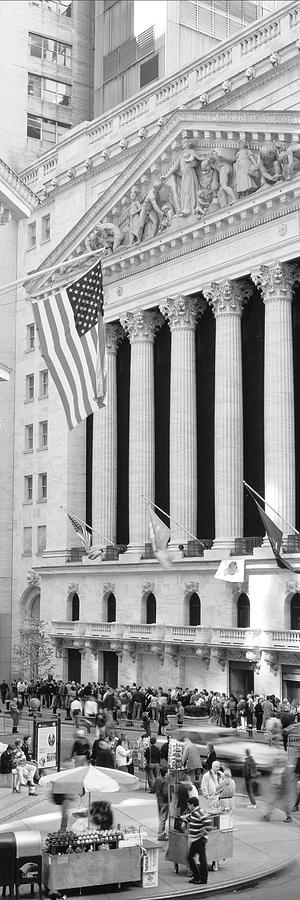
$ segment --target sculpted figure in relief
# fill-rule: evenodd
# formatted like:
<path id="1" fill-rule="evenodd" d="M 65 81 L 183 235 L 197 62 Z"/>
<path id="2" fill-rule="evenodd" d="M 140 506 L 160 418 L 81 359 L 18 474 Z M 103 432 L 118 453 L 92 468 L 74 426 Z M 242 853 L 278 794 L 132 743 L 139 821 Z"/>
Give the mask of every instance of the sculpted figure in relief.
<path id="1" fill-rule="evenodd" d="M 162 175 L 162 180 L 168 183 L 171 189 L 172 199 L 174 203 L 175 213 L 180 215 L 188 215 L 196 211 L 197 203 L 197 192 L 199 188 L 199 184 L 196 170 L 199 164 L 199 158 L 194 149 L 192 142 L 185 138 L 182 141 L 182 152 L 172 165 L 168 171 Z"/>
<path id="2" fill-rule="evenodd" d="M 134 186 L 131 190 L 130 195 L 129 220 L 129 245 L 131 246 L 135 243 L 139 241 L 140 215 L 141 209 L 141 203 L 137 195 L 137 190 Z"/>
<path id="3" fill-rule="evenodd" d="M 213 149 L 205 159 L 205 165 L 208 166 L 218 174 L 219 185 L 217 193 L 221 208 L 236 201 L 236 197 L 232 188 L 229 184 L 229 181 L 233 174 L 233 169 L 234 155 L 230 150 L 222 149 Z"/>
<path id="4" fill-rule="evenodd" d="M 282 179 L 282 171 L 279 156 L 279 150 L 276 144 L 268 142 L 263 144 L 260 150 L 258 160 L 258 166 L 261 177 L 261 186 L 268 185 Z"/>
<path id="5" fill-rule="evenodd" d="M 113 253 L 117 251 L 125 239 L 125 232 L 117 225 L 111 222 L 105 221 L 94 226 L 94 229 L 86 240 L 86 248 L 93 250 L 102 247 L 106 248 L 109 252 Z"/>
<path id="6" fill-rule="evenodd" d="M 159 192 L 162 186 L 162 180 L 156 179 L 150 188 L 142 204 L 139 217 L 138 238 L 139 243 L 144 238 L 151 238 L 156 235 L 163 215 L 163 211 L 158 202 L 159 198 Z"/>
<path id="7" fill-rule="evenodd" d="M 279 154 L 279 162 L 282 168 L 283 176 L 285 180 L 291 180 L 294 174 L 295 164 L 296 162 L 296 168 L 299 169 L 300 161 L 300 143 L 293 143 L 288 146 L 286 150 L 282 150 Z"/>
<path id="8" fill-rule="evenodd" d="M 245 139 L 241 139 L 238 146 L 239 148 L 237 153 L 235 166 L 236 172 L 236 189 L 239 196 L 242 197 L 256 190 L 258 186 L 259 178 L 259 173 L 257 160 L 252 152 L 248 147 L 248 145 Z"/>

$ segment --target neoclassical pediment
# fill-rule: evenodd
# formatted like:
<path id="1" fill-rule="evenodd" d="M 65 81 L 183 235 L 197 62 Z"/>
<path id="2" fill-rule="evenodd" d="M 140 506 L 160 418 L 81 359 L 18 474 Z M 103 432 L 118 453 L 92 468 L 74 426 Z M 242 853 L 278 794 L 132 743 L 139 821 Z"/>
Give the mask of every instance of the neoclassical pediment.
<path id="1" fill-rule="evenodd" d="M 76 257 L 90 250 L 103 249 L 105 275 L 108 281 L 137 268 L 171 251 L 176 254 L 179 247 L 189 242 L 194 246 L 200 238 L 212 242 L 216 233 L 219 237 L 224 221 L 227 235 L 239 220 L 253 222 L 253 211 L 260 216 L 279 205 L 282 214 L 285 203 L 299 202 L 300 154 L 300 134 L 299 117 L 292 113 L 251 111 L 241 112 L 194 110 L 180 109 L 161 125 L 160 131 L 138 152 L 129 169 L 122 172 L 70 231 L 59 245 L 42 264 L 41 269 L 73 256 L 76 269 Z M 29 287 L 30 293 L 51 288 L 51 282 L 36 278 Z"/>

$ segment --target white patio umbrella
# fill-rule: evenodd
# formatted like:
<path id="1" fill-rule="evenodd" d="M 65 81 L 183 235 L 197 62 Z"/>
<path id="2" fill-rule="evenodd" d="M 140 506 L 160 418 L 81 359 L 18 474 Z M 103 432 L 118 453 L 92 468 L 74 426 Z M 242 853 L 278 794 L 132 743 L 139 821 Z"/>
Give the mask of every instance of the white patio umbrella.
<path id="1" fill-rule="evenodd" d="M 63 770 L 58 773 L 52 773 L 41 778 L 39 783 L 42 788 L 52 787 L 53 793 L 74 796 L 82 796 L 83 792 L 88 793 L 88 824 L 90 824 L 90 801 L 92 792 L 108 795 L 119 791 L 123 792 L 138 788 L 139 786 L 139 779 L 135 776 L 124 773 L 119 770 L 109 769 L 88 765 L 86 766 Z"/>

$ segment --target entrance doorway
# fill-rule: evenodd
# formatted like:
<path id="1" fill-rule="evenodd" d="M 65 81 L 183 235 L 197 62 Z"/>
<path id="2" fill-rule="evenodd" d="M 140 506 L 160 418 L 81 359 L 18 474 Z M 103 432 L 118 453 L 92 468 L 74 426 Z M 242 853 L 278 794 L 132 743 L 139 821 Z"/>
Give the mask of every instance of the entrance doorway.
<path id="1" fill-rule="evenodd" d="M 111 651 L 104 651 L 103 656 L 103 674 L 104 682 L 107 682 L 111 687 L 116 688 L 118 685 L 118 657 L 116 653 Z"/>
<path id="2" fill-rule="evenodd" d="M 81 655 L 79 649 L 68 648 L 68 680 L 77 682 L 81 684 Z"/>
<path id="3" fill-rule="evenodd" d="M 282 671 L 282 697 L 287 698 L 290 702 L 295 699 L 300 703 L 300 667 L 283 666 Z"/>
<path id="4" fill-rule="evenodd" d="M 236 697 L 242 696 L 244 697 L 254 689 L 254 673 L 252 663 L 229 661 L 229 693 L 232 693 Z"/>

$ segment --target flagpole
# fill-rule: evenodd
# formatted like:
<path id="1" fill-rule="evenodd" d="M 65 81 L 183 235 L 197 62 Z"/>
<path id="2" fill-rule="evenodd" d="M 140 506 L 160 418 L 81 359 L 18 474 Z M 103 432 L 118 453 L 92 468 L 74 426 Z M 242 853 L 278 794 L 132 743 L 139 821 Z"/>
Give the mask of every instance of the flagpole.
<path id="1" fill-rule="evenodd" d="M 294 531 L 294 533 L 299 535 L 299 531 L 287 520 L 271 506 L 271 504 L 267 501 L 244 480 L 243 479 L 243 483 L 248 490 L 254 494 L 265 504 L 271 509 L 273 513 L 277 516 L 287 525 Z"/>
<path id="2" fill-rule="evenodd" d="M 96 530 L 78 517 L 78 515 L 74 514 L 70 511 L 70 513 L 68 514 L 67 510 L 61 505 L 60 504 L 60 508 L 65 512 L 68 517 L 69 514 L 72 516 L 82 525 L 87 529 L 93 534 L 93 533 L 99 537 L 107 543 L 113 545 L 111 546 L 115 546 L 113 542 L 109 539 L 97 531 Z"/>
<path id="3" fill-rule="evenodd" d="M 91 257 L 103 254 L 103 248 L 100 248 L 95 251 L 88 251 L 85 253 L 77 256 L 71 257 L 67 260 L 64 260 L 51 267 L 34 271 L 24 276 L 13 281 L 0 286 L 0 295 L 5 294 L 5 292 L 20 285 L 24 285 L 27 281 L 31 281 L 35 278 L 38 278 L 53 273 L 58 270 L 62 269 L 71 265 L 72 264 L 86 260 Z"/>
<path id="4" fill-rule="evenodd" d="M 203 548 L 206 549 L 206 548 L 205 544 L 188 530 L 185 528 L 174 519 L 155 503 L 143 494 L 140 495 L 149 503 L 157 509 L 164 515 L 172 522 L 176 525 L 192 538 L 199 543 L 200 543 Z"/>

